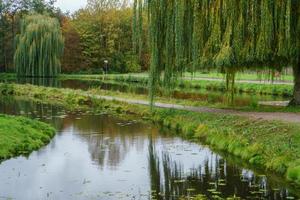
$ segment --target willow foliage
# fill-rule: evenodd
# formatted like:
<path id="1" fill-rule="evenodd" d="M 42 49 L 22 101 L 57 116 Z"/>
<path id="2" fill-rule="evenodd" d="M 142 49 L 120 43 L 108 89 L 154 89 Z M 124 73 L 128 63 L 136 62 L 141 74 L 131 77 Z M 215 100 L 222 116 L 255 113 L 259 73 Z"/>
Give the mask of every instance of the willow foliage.
<path id="1" fill-rule="evenodd" d="M 150 39 L 151 63 L 150 75 L 152 82 L 150 82 L 151 95 L 155 93 L 155 86 L 161 77 L 164 77 L 164 85 L 170 85 L 173 78 L 183 71 L 187 69 L 191 71 L 202 68 L 212 69 L 219 68 L 228 73 L 227 77 L 234 83 L 234 75 L 235 71 L 245 68 L 255 69 L 260 68 L 280 69 L 284 67 L 293 66 L 299 77 L 296 86 L 300 88 L 299 58 L 300 46 L 300 0 L 193 0 L 189 1 L 181 0 L 148 0 L 147 5 L 148 7 Z M 300 89 L 298 89 L 299 95 L 299 104 L 300 102 Z"/>
<path id="2" fill-rule="evenodd" d="M 134 0 L 133 5 L 133 15 L 132 32 L 133 32 L 132 36 L 133 52 L 138 55 L 140 61 L 142 60 L 143 42 L 143 26 L 144 18 L 143 14 L 144 4 L 145 3 L 144 0 Z"/>
<path id="3" fill-rule="evenodd" d="M 138 9 L 137 11 L 138 5 L 138 0 L 134 0 L 133 7 L 133 17 L 132 30 L 133 34 L 132 35 L 133 51 L 135 53 L 137 52 L 137 48 L 138 34 L 139 34 L 138 29 Z"/>
<path id="4" fill-rule="evenodd" d="M 61 64 L 60 59 L 63 53 L 64 40 L 63 39 L 62 34 L 58 20 L 44 15 L 29 15 L 21 22 L 20 33 L 16 37 L 16 49 L 14 59 L 16 70 L 18 76 L 39 77 L 51 77 L 56 76 L 60 73 L 61 69 L 60 70 Z"/>

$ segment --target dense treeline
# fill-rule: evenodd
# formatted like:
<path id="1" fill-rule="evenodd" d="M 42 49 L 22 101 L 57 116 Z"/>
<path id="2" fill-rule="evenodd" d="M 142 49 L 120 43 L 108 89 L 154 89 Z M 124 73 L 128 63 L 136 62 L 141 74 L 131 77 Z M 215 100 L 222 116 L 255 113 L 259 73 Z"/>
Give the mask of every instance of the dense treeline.
<path id="1" fill-rule="evenodd" d="M 158 83 L 161 74 L 164 74 L 164 81 L 165 85 L 169 86 L 174 78 L 185 70 L 191 70 L 207 68 L 210 69 L 219 69 L 227 74 L 228 85 L 234 83 L 234 76 L 236 71 L 244 69 L 270 68 L 279 70 L 286 67 L 293 66 L 295 77 L 295 91 L 293 103 L 300 104 L 300 36 L 300 1 L 296 0 L 197 0 L 190 1 L 180 0 L 152 0 L 146 2 L 148 7 L 151 57 L 150 84 L 152 91 L 151 98 L 155 93 L 155 87 Z"/>
<path id="2" fill-rule="evenodd" d="M 20 32 L 19 25 L 22 18 L 30 12 L 45 14 L 58 18 L 60 23 L 65 40 L 65 50 L 62 62 L 62 72 L 80 72 L 99 73 L 105 68 L 112 72 L 138 72 L 150 65 L 150 76 L 151 98 L 155 93 L 155 89 L 161 76 L 165 86 L 170 87 L 175 83 L 177 77 L 185 71 L 194 71 L 200 69 L 217 69 L 227 74 L 227 85 L 229 89 L 233 87 L 236 72 L 245 69 L 271 69 L 280 70 L 287 67 L 293 67 L 295 78 L 295 90 L 293 103 L 300 104 L 300 66 L 299 62 L 300 40 L 300 2 L 296 0 L 195 0 L 188 1 L 182 0 L 133 0 L 131 5 L 127 0 L 89 0 L 86 8 L 82 9 L 71 15 L 67 14 L 63 15 L 54 5 L 55 0 L 0 0 L 0 70 L 5 71 L 13 70 L 13 59 L 15 52 L 15 36 Z"/>
<path id="3" fill-rule="evenodd" d="M 129 3 L 125 0 L 88 0 L 88 5 L 83 9 L 79 10 L 73 14 L 63 13 L 54 6 L 55 0 L 0 0 L 0 71 L 5 71 L 10 72 L 15 71 L 14 55 L 17 48 L 16 37 L 21 31 L 21 21 L 29 14 L 42 14 L 57 18 L 60 23 L 65 43 L 64 55 L 62 59 L 61 66 L 62 72 L 67 73 L 76 73 L 80 72 L 89 73 L 100 73 L 106 66 L 110 72 L 138 72 L 147 67 L 148 63 L 147 49 L 138 55 L 134 54 L 132 43 L 132 21 L 133 13 Z M 142 42 L 146 43 L 146 36 Z M 105 64 L 106 59 L 109 63 Z"/>
<path id="4" fill-rule="evenodd" d="M 63 32 L 66 40 L 65 47 L 65 54 L 63 60 L 63 71 L 68 72 L 85 71 L 91 73 L 99 73 L 107 66 L 109 71 L 116 72 L 139 72 L 141 69 L 141 64 L 139 61 L 138 56 L 133 53 L 132 48 L 132 10 L 126 2 L 127 1 L 121 1 L 89 0 L 86 8 L 78 11 L 70 17 L 66 17 L 63 21 Z M 107 59 L 108 63 L 104 64 Z"/>
<path id="5" fill-rule="evenodd" d="M 48 13 L 50 16 L 60 18 L 61 14 L 60 10 L 56 9 L 54 6 L 55 0 L 44 1 L 46 0 L 0 0 L 0 71 L 14 71 L 14 64 L 13 60 L 15 51 L 15 36 L 19 33 L 20 29 L 20 23 L 23 17 L 31 13 L 41 13 L 39 14 Z"/>

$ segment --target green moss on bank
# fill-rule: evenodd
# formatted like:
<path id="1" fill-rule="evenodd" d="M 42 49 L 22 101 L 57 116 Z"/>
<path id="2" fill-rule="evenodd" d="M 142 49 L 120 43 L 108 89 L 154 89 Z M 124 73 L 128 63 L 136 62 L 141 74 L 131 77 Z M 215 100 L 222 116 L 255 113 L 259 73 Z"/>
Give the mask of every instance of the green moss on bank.
<path id="1" fill-rule="evenodd" d="M 51 138 L 55 135 L 55 130 L 51 126 L 41 122 L 34 120 L 29 119 L 22 117 L 9 116 L 5 115 L 0 115 L 0 160 L 4 160 L 13 157 L 21 155 L 27 155 L 33 151 L 38 149 L 46 144 L 50 142 Z"/>
<path id="2" fill-rule="evenodd" d="M 53 103 L 65 106 L 70 109 L 86 109 L 91 108 L 95 111 L 102 111 L 124 115 L 132 114 L 136 117 L 147 119 L 164 126 L 177 131 L 181 136 L 208 144 L 215 149 L 227 152 L 240 158 L 250 164 L 284 175 L 290 180 L 300 184 L 300 125 L 273 121 L 256 120 L 238 116 L 215 113 L 200 113 L 170 109 L 156 109 L 151 113 L 147 106 L 135 105 L 131 105 L 119 102 L 101 100 L 94 97 L 92 93 L 86 92 L 79 90 L 63 89 L 40 87 L 29 85 L 13 85 L 5 86 L 0 84 L 0 93 L 2 88 L 11 88 L 9 93 L 18 96 L 30 97 L 32 100 L 39 101 L 46 103 Z"/>

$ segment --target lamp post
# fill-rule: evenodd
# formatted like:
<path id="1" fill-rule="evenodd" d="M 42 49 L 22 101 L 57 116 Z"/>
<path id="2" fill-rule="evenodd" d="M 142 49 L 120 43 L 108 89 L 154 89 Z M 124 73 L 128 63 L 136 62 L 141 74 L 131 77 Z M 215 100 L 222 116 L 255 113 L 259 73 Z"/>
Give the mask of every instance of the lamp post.
<path id="1" fill-rule="evenodd" d="M 104 60 L 104 64 L 105 68 L 104 71 L 105 69 L 105 76 L 108 72 L 108 60 Z"/>
<path id="2" fill-rule="evenodd" d="M 104 60 L 104 64 L 105 68 L 104 71 L 105 69 L 105 74 L 107 74 L 108 70 L 108 60 Z"/>

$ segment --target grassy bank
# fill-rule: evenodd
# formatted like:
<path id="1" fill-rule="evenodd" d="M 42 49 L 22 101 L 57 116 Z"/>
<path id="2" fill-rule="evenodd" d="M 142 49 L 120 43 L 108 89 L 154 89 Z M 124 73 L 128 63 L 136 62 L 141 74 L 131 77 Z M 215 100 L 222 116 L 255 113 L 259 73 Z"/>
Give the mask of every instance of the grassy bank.
<path id="1" fill-rule="evenodd" d="M 259 101 L 261 98 L 265 101 L 274 101 L 272 96 L 258 97 L 256 95 L 242 94 L 236 95 L 232 103 L 230 94 L 222 92 L 212 92 L 204 90 L 191 88 L 187 89 L 177 87 L 166 93 L 163 88 L 158 90 L 157 101 L 164 103 L 171 103 L 190 106 L 203 106 L 212 108 L 231 109 L 245 111 L 268 112 L 300 112 L 300 107 L 288 107 L 280 106 L 260 105 Z M 138 99 L 143 100 L 148 100 L 147 90 L 148 91 L 147 81 L 142 83 L 109 80 L 104 80 L 98 75 L 62 75 L 59 79 L 66 80 L 75 80 L 78 82 L 73 83 L 79 87 L 82 86 L 87 90 L 93 90 L 89 88 L 99 88 L 100 85 L 105 85 L 106 89 L 100 90 L 101 94 L 117 97 Z M 285 98 L 279 97 L 278 100 L 287 99 L 289 98 Z M 120 76 L 118 75 L 110 75 L 107 77 L 114 76 Z M 100 91 L 96 89 L 96 93 Z"/>
<path id="2" fill-rule="evenodd" d="M 272 95 L 277 96 L 292 97 L 293 93 L 293 85 L 277 84 L 270 84 L 261 82 L 263 83 L 235 83 L 235 93 L 259 94 L 260 95 Z M 146 75 L 109 75 L 105 76 L 101 75 L 62 75 L 60 79 L 68 79 L 91 80 L 95 79 L 100 80 L 111 80 L 124 83 L 136 83 L 143 86 L 148 86 L 148 79 Z M 224 81 L 199 80 L 195 80 L 179 79 L 175 86 L 178 90 L 195 89 L 204 89 L 208 91 L 219 91 L 223 92 L 226 91 L 226 86 Z"/>
<path id="3" fill-rule="evenodd" d="M 266 95 L 270 95 L 288 97 L 292 97 L 293 93 L 293 85 L 277 84 L 271 84 L 261 82 L 263 83 L 235 83 L 235 93 L 240 93 Z M 132 84 L 135 83 L 141 86 L 146 87 L 148 86 L 148 78 L 146 72 L 141 74 L 131 74 L 127 75 L 117 74 L 111 74 L 106 76 L 102 75 L 61 75 L 58 79 L 67 80 L 65 79 L 86 80 L 110 80 L 123 83 L 128 83 Z M 226 91 L 225 81 L 201 80 L 179 79 L 174 88 L 175 90 L 180 91 L 184 91 L 187 89 L 201 89 L 209 91 L 218 91 L 222 92 Z M 2 73 L 0 75 L 0 79 L 8 81 L 15 80 L 16 78 L 15 74 L 8 74 Z M 219 76 L 216 77 L 220 78 Z M 163 90 L 163 88 L 160 89 Z"/>
<path id="4" fill-rule="evenodd" d="M 259 100 L 255 96 L 247 95 L 236 95 L 232 103 L 231 99 L 231 95 L 227 94 L 216 92 L 199 91 L 194 93 L 188 90 L 182 91 L 175 89 L 170 92 L 172 94 L 166 94 L 160 91 L 156 98 L 156 102 L 176 104 L 186 106 L 205 107 L 223 109 L 228 109 L 242 111 L 269 112 L 291 112 L 296 113 L 300 112 L 300 106 L 281 106 L 263 105 L 259 104 Z M 111 81 L 101 81 L 95 79 L 91 80 L 77 80 L 76 85 L 85 85 L 84 89 L 91 93 L 123 98 L 128 99 L 135 99 L 147 101 L 149 99 L 147 87 L 138 84 L 134 84 Z M 102 87 L 105 89 L 98 89 Z M 270 96 L 270 102 L 272 100 Z"/>
<path id="5" fill-rule="evenodd" d="M 272 78 L 271 74 L 266 72 L 264 73 L 257 73 L 241 72 L 236 74 L 236 80 L 252 80 L 265 81 L 272 80 Z M 197 72 L 193 73 L 193 74 L 186 72 L 185 74 L 184 72 L 184 77 L 203 78 L 224 78 L 224 74 L 216 72 L 207 72 L 209 73 Z M 293 75 L 281 74 L 282 75 L 278 77 L 274 77 L 274 80 L 277 81 L 282 81 L 293 82 L 294 78 L 293 79 Z"/>
<path id="6" fill-rule="evenodd" d="M 257 73 L 241 72 L 236 74 L 236 80 L 247 80 L 266 81 L 270 81 L 272 80 L 272 77 L 270 73 L 267 72 Z M 183 73 L 183 75 L 184 78 L 207 78 L 218 79 L 222 79 L 224 78 L 224 74 L 217 72 L 196 72 L 194 73 L 187 72 Z M 273 78 L 274 81 L 278 81 L 293 82 L 293 79 L 294 81 L 293 75 L 281 74 L 281 76 Z M 144 73 L 133 73 L 123 74 L 127 76 L 131 76 L 148 77 L 147 72 L 142 72 Z M 80 75 L 87 75 L 85 74 L 77 74 Z"/>
<path id="7" fill-rule="evenodd" d="M 234 100 L 234 104 L 230 103 L 229 96 L 227 95 L 216 93 L 207 93 L 193 94 L 191 95 L 187 92 L 181 92 L 177 93 L 175 89 L 176 96 L 171 97 L 167 95 L 161 94 L 160 96 L 156 97 L 156 101 L 163 103 L 169 103 L 187 106 L 193 106 L 200 107 L 202 106 L 212 108 L 227 109 L 231 109 L 243 111 L 270 112 L 300 112 L 300 107 L 283 107 L 279 106 L 259 105 L 257 100 L 253 97 L 250 96 L 246 98 L 242 96 L 237 96 Z M 78 80 L 77 85 L 89 85 L 83 90 L 87 90 L 89 93 L 97 95 L 103 95 L 123 98 L 128 99 L 148 100 L 147 90 L 142 86 L 137 84 L 134 86 L 128 83 L 123 83 L 111 81 L 105 81 L 103 82 L 95 79 L 86 81 L 84 80 Z M 118 91 L 112 91 L 115 89 L 98 89 L 100 84 L 104 84 L 112 84 L 108 87 L 116 88 L 114 87 L 117 86 L 117 88 L 121 88 L 122 92 Z M 9 88 L 5 88 L 3 92 L 10 92 Z M 139 94 L 142 89 L 142 94 Z M 126 87 L 125 91 L 122 90 Z"/>
<path id="8" fill-rule="evenodd" d="M 33 151 L 38 149 L 46 144 L 50 142 L 51 138 L 55 135 L 55 130 L 50 126 L 44 123 L 34 120 L 29 119 L 22 117 L 9 116 L 5 115 L 0 115 L 0 160 L 4 160 L 13 157 L 21 155 L 27 155 Z"/>
<path id="9" fill-rule="evenodd" d="M 91 108 L 95 111 L 100 110 L 121 115 L 132 115 L 135 117 L 146 119 L 158 123 L 175 131 L 183 137 L 209 144 L 212 148 L 229 153 L 238 157 L 250 164 L 254 166 L 261 167 L 285 176 L 290 180 L 300 184 L 300 125 L 272 121 L 254 120 L 243 117 L 213 113 L 199 113 L 169 109 L 156 109 L 151 113 L 148 107 L 128 104 L 119 102 L 100 100 L 93 97 L 91 93 L 78 90 L 50 88 L 40 87 L 28 85 L 2 85 L 0 87 L 0 93 L 3 89 L 7 92 L 1 92 L 8 95 L 25 96 L 33 100 L 48 103 L 54 103 L 65 106 L 71 109 L 86 109 Z"/>

